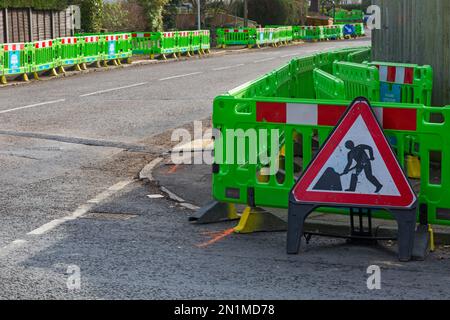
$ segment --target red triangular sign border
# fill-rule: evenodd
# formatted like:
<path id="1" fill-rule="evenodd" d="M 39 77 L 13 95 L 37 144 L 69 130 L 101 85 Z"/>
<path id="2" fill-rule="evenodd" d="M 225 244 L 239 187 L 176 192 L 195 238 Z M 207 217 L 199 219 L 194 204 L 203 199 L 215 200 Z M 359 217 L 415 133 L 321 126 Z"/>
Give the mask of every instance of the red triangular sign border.
<path id="1" fill-rule="evenodd" d="M 347 110 L 338 124 L 322 147 L 306 169 L 293 188 L 291 192 L 295 201 L 301 203 L 312 203 L 316 204 L 354 207 L 392 208 L 407 209 L 411 208 L 415 205 L 417 198 L 397 159 L 376 118 L 368 101 L 363 98 L 357 98 Z M 320 191 L 315 190 L 311 192 L 307 190 L 335 150 L 339 145 L 360 115 L 361 115 L 366 124 L 373 139 L 399 192 L 400 196 L 395 196 L 375 194 L 361 194 L 346 192 Z"/>

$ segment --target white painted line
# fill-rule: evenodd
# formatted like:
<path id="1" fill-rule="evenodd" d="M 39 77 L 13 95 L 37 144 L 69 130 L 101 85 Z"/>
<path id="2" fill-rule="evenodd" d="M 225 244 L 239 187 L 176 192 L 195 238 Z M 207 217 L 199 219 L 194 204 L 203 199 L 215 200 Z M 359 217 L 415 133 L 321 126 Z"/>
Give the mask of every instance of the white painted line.
<path id="1" fill-rule="evenodd" d="M 147 195 L 148 198 L 153 199 L 157 199 L 164 198 L 164 196 L 160 194 L 150 194 L 152 195 Z"/>
<path id="2" fill-rule="evenodd" d="M 149 181 L 153 181 L 154 179 L 152 175 L 152 172 L 155 167 L 164 159 L 162 158 L 156 158 L 144 167 L 139 174 L 139 179 L 141 180 L 148 179 Z"/>
<path id="3" fill-rule="evenodd" d="M 254 63 L 259 63 L 268 61 L 273 60 L 276 58 L 274 57 L 270 57 L 272 58 L 268 58 L 260 60 L 255 60 Z"/>
<path id="4" fill-rule="evenodd" d="M 77 219 L 85 214 L 97 204 L 111 196 L 115 193 L 121 190 L 134 181 L 132 180 L 125 180 L 127 181 L 122 181 L 110 187 L 106 190 L 87 202 L 87 204 L 84 204 L 79 207 L 70 215 L 62 218 L 56 219 L 51 221 L 26 234 L 28 235 L 41 235 L 46 233 L 60 225 L 65 222 Z"/>
<path id="5" fill-rule="evenodd" d="M 282 55 L 281 58 L 284 58 L 294 56 L 302 54 L 300 53 L 292 53 L 290 54 Z"/>
<path id="6" fill-rule="evenodd" d="M 183 203 L 186 201 L 180 197 L 163 186 L 160 187 L 160 188 L 162 192 L 166 193 L 169 197 L 171 199 L 178 202 Z"/>
<path id="7" fill-rule="evenodd" d="M 59 103 L 65 101 L 65 99 L 59 99 L 57 100 L 50 101 L 39 103 L 34 104 L 21 107 L 0 111 L 0 115 L 1 114 L 7 113 L 19 110 L 32 108 L 47 105 Z"/>
<path id="8" fill-rule="evenodd" d="M 180 203 L 180 206 L 182 206 L 186 208 L 194 211 L 197 211 L 201 208 L 199 207 L 194 205 L 186 202 L 182 203 Z"/>
<path id="9" fill-rule="evenodd" d="M 131 88 L 141 86 L 148 84 L 148 82 L 141 82 L 143 83 L 138 83 L 131 85 L 120 87 L 103 90 L 98 91 L 81 95 L 79 96 L 82 97 L 86 97 L 110 92 L 115 91 Z"/>
<path id="10" fill-rule="evenodd" d="M 165 78 L 159 79 L 159 81 L 165 81 L 173 79 L 185 77 L 195 75 L 201 74 L 203 72 L 193 72 L 195 73 L 190 73 L 186 74 L 178 75 Z"/>
<path id="11" fill-rule="evenodd" d="M 18 239 L 11 242 L 5 246 L 1 248 L 0 249 L 0 257 L 2 257 L 6 255 L 13 250 L 17 249 L 27 243 L 27 241 L 23 239 Z"/>
<path id="12" fill-rule="evenodd" d="M 214 67 L 213 71 L 219 71 L 226 70 L 239 67 L 246 65 L 244 64 L 239 64 L 235 65 L 223 67 L 215 68 Z"/>

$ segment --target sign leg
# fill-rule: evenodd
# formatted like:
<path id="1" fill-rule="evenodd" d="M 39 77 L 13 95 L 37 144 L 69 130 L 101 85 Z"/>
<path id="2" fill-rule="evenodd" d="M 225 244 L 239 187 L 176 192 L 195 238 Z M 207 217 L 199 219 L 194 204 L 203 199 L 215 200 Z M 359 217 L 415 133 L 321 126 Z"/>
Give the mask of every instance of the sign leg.
<path id="1" fill-rule="evenodd" d="M 391 210 L 391 212 L 394 216 L 397 222 L 398 226 L 398 248 L 399 260 L 403 262 L 410 261 L 412 256 L 414 245 L 415 232 L 416 224 L 416 210 L 415 208 L 408 211 L 403 211 Z"/>
<path id="2" fill-rule="evenodd" d="M 288 221 L 287 244 L 287 254 L 298 254 L 300 247 L 301 242 L 301 238 L 303 235 L 304 223 L 308 215 L 314 210 L 315 206 L 311 205 L 299 204 L 294 203 L 290 201 L 289 205 L 288 214 Z"/>

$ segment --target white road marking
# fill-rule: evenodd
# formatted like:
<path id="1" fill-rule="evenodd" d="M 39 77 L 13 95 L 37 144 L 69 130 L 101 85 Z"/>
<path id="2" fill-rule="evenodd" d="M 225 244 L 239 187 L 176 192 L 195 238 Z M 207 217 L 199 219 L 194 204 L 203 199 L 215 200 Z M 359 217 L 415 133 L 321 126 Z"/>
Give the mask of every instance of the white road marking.
<path id="1" fill-rule="evenodd" d="M 1 114 L 7 113 L 19 110 L 32 108 L 47 105 L 59 103 L 65 101 L 65 99 L 59 99 L 57 100 L 56 100 L 44 102 L 34 104 L 21 107 L 0 111 L 0 115 Z"/>
<path id="2" fill-rule="evenodd" d="M 87 202 L 87 204 L 84 204 L 79 207 L 70 215 L 62 218 L 56 219 L 51 221 L 26 234 L 28 235 L 41 235 L 46 233 L 67 221 L 74 220 L 84 215 L 97 204 L 103 201 L 117 192 L 121 190 L 134 181 L 132 180 L 125 180 L 127 181 L 122 181 L 110 187 L 106 190 Z"/>
<path id="3" fill-rule="evenodd" d="M 300 53 L 292 53 L 290 54 L 282 55 L 281 58 L 284 58 L 294 56 L 302 54 Z"/>
<path id="4" fill-rule="evenodd" d="M 239 67 L 242 66 L 244 66 L 244 64 L 238 64 L 236 65 L 228 66 L 224 67 L 214 68 L 213 71 L 219 71 L 226 70 Z"/>
<path id="5" fill-rule="evenodd" d="M 201 74 L 203 72 L 193 72 L 195 73 L 190 73 L 186 74 L 178 75 L 165 78 L 159 79 L 159 81 L 165 81 L 173 79 L 185 77 L 195 75 Z"/>
<path id="6" fill-rule="evenodd" d="M 270 57 L 272 58 L 268 58 L 259 60 L 255 60 L 254 63 L 259 63 L 268 61 L 273 60 L 276 58 L 274 57 Z"/>
<path id="7" fill-rule="evenodd" d="M 152 172 L 155 167 L 164 159 L 162 158 L 156 158 L 144 167 L 139 174 L 139 179 L 143 180 L 144 179 L 148 179 L 149 181 L 153 181 L 154 179 L 152 175 Z"/>
<path id="8" fill-rule="evenodd" d="M 79 96 L 82 97 L 86 97 L 110 92 L 115 91 L 131 88 L 141 86 L 148 84 L 148 82 L 141 82 L 143 83 L 138 83 L 126 86 L 114 88 L 103 90 L 98 91 L 81 95 Z"/>

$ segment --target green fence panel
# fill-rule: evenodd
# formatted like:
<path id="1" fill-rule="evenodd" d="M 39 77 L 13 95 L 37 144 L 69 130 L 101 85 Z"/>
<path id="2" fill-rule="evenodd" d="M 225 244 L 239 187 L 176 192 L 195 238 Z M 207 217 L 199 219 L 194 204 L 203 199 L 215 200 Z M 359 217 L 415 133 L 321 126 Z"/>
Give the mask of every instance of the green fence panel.
<path id="1" fill-rule="evenodd" d="M 35 78 L 38 78 L 37 73 L 43 71 L 49 70 L 53 70 L 53 73 L 56 74 L 55 68 L 59 67 L 60 61 L 58 54 L 58 49 L 57 44 L 52 40 L 47 40 L 43 41 L 37 41 L 29 44 L 29 50 L 30 66 L 29 71 L 35 73 Z"/>
<path id="2" fill-rule="evenodd" d="M 433 81 L 433 70 L 431 66 L 421 66 L 414 64 L 388 63 L 383 62 L 371 62 L 369 65 L 377 67 L 380 71 L 381 91 L 381 97 L 383 101 L 390 102 L 415 103 L 424 104 L 429 106 L 431 105 Z"/>
<path id="3" fill-rule="evenodd" d="M 82 61 L 82 47 L 81 43 L 77 37 L 65 37 L 63 38 L 58 38 L 56 41 L 58 49 L 58 56 L 60 60 L 60 66 L 64 67 L 67 66 L 79 65 Z"/>
<path id="4" fill-rule="evenodd" d="M 191 38 L 192 36 L 191 31 L 180 31 L 176 32 L 176 40 L 178 51 L 178 52 L 183 53 L 187 53 L 193 51 L 191 47 Z"/>
<path id="5" fill-rule="evenodd" d="M 371 57 L 371 48 L 367 48 L 367 49 L 360 50 L 349 54 L 347 60 L 350 62 L 357 63 L 361 63 L 370 61 Z"/>
<path id="6" fill-rule="evenodd" d="M 202 51 L 209 51 L 211 47 L 211 42 L 210 44 L 211 39 L 210 32 L 209 30 L 202 30 L 200 31 L 201 35 L 201 42 L 200 46 Z"/>
<path id="7" fill-rule="evenodd" d="M 337 40 L 342 38 L 343 37 L 342 30 L 339 26 L 335 25 L 331 25 L 333 26 L 324 26 L 323 29 L 324 35 L 326 39 L 333 40 Z"/>
<path id="8" fill-rule="evenodd" d="M 320 40 L 322 36 L 323 28 L 321 28 L 317 26 L 302 26 L 303 30 L 305 30 L 305 33 L 304 40 L 312 41 L 316 41 Z"/>
<path id="9" fill-rule="evenodd" d="M 350 11 L 340 10 L 335 12 L 335 15 L 334 20 L 336 24 L 340 24 L 353 23 L 362 22 L 364 18 L 364 12 L 361 10 L 354 10 Z"/>
<path id="10" fill-rule="evenodd" d="M 4 61 L 3 63 L 4 55 L 4 45 L 2 44 L 0 44 L 0 79 L 3 78 L 4 74 Z M 0 82 L 1 84 L 1 79 Z"/>
<path id="11" fill-rule="evenodd" d="M 102 60 L 106 61 L 120 59 L 129 59 L 132 55 L 132 38 L 131 33 L 122 33 L 118 34 L 101 35 L 101 41 L 103 49 L 103 53 Z"/>
<path id="12" fill-rule="evenodd" d="M 195 31 L 189 31 L 190 35 L 190 51 L 194 53 L 197 52 L 199 52 L 201 47 L 201 32 L 197 30 Z"/>
<path id="13" fill-rule="evenodd" d="M 265 45 L 269 43 L 267 35 L 266 28 L 257 28 L 256 31 L 255 41 L 255 45 L 260 46 L 261 46 Z"/>
<path id="14" fill-rule="evenodd" d="M 354 98 L 362 96 L 367 98 L 370 102 L 376 102 L 380 101 L 380 89 L 379 72 L 377 68 L 368 65 L 345 62 L 341 62 L 335 61 L 333 65 L 333 75 L 343 80 L 345 84 L 346 96 L 346 100 L 353 100 Z"/>
<path id="15" fill-rule="evenodd" d="M 155 38 L 151 32 L 138 32 L 132 34 L 132 50 L 133 54 L 137 54 L 150 55 L 154 52 L 152 51 L 154 46 Z"/>
<path id="16" fill-rule="evenodd" d="M 87 36 L 81 36 L 77 38 L 81 41 L 82 53 L 81 59 L 81 63 L 86 63 L 88 64 L 101 61 L 103 56 L 102 55 L 102 48 L 103 46 L 99 35 L 91 35 Z"/>
<path id="17" fill-rule="evenodd" d="M 241 45 L 245 45 L 249 46 L 255 44 L 256 28 L 228 28 L 224 29 L 217 29 L 218 44 L 219 42 L 219 38 L 222 37 L 220 41 L 220 45 L 224 46 Z"/>
<path id="18" fill-rule="evenodd" d="M 154 32 L 153 35 L 155 40 L 152 52 L 153 50 L 153 55 L 157 55 L 155 54 L 166 56 L 164 55 L 171 54 L 175 54 L 179 52 L 176 41 L 176 33 L 174 32 Z"/>
<path id="19" fill-rule="evenodd" d="M 3 78 L 10 75 L 18 75 L 25 74 L 29 72 L 30 62 L 30 47 L 25 43 L 9 43 L 7 44 L 3 44 L 3 74 Z M 1 80 L 4 82 L 4 79 Z"/>
<path id="20" fill-rule="evenodd" d="M 314 69 L 314 83 L 316 94 L 316 98 L 319 99 L 342 100 L 346 100 L 345 90 L 345 86 L 344 81 L 326 72 L 319 69 Z"/>

